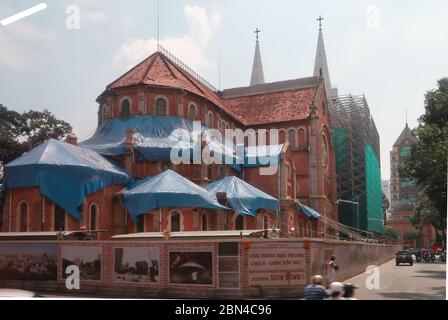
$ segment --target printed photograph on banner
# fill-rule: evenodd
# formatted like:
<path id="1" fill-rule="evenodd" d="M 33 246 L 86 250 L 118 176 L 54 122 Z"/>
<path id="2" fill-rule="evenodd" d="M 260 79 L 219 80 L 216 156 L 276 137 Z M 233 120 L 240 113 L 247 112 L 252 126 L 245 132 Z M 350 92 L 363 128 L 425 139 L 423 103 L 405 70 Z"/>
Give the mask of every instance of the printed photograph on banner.
<path id="1" fill-rule="evenodd" d="M 56 281 L 57 277 L 57 266 L 56 262 L 57 252 L 57 248 L 56 244 L 0 244 L 0 280 L 4 280 L 41 281 Z"/>
<path id="2" fill-rule="evenodd" d="M 160 251 L 159 247 L 117 247 L 114 249 L 115 257 L 115 282 L 148 283 L 156 284 L 160 282 L 160 274 L 159 270 L 160 260 Z"/>
<path id="3" fill-rule="evenodd" d="M 61 250 L 62 262 L 62 271 L 66 270 L 68 266 L 73 265 L 77 266 L 80 271 L 80 280 L 90 280 L 97 281 L 101 280 L 102 247 L 88 246 L 62 246 Z M 63 278 L 67 278 L 65 272 L 62 272 Z"/>
<path id="4" fill-rule="evenodd" d="M 170 283 L 177 284 L 199 284 L 210 285 L 213 283 L 212 270 L 212 252 L 169 252 L 169 275 Z"/>

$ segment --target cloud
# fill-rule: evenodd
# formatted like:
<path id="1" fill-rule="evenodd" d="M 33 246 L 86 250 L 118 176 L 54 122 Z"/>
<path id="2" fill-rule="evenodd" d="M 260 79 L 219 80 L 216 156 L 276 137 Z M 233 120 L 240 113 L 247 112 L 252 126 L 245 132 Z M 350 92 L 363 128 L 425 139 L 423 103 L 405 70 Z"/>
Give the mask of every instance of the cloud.
<path id="1" fill-rule="evenodd" d="M 161 45 L 170 51 L 193 69 L 200 72 L 207 73 L 213 71 L 215 66 L 208 59 L 204 51 L 213 33 L 218 27 L 222 18 L 218 13 L 208 16 L 204 7 L 196 5 L 184 5 L 184 13 L 189 29 L 185 35 L 178 37 L 168 36 L 161 39 Z M 135 38 L 125 41 L 117 51 L 115 57 L 116 64 L 121 67 L 130 67 L 136 64 L 148 56 L 156 50 L 158 41 L 154 38 L 146 39 Z"/>
<path id="2" fill-rule="evenodd" d="M 20 40 L 33 41 L 48 41 L 50 42 L 56 40 L 57 37 L 55 32 L 52 30 L 40 27 L 32 23 L 25 21 L 20 21 L 10 25 L 6 27 L 7 32 L 11 33 L 14 37 Z"/>
<path id="3" fill-rule="evenodd" d="M 80 14 L 82 23 L 83 22 L 99 23 L 103 23 L 109 20 L 109 17 L 107 13 L 100 11 L 86 11 L 86 12 L 81 10 Z"/>
<path id="4" fill-rule="evenodd" d="M 31 50 L 26 50 L 18 44 L 5 34 L 0 33 L 0 67 L 4 67 L 13 69 L 18 70 L 22 70 L 28 68 L 33 65 L 42 61 L 43 57 L 37 53 Z"/>

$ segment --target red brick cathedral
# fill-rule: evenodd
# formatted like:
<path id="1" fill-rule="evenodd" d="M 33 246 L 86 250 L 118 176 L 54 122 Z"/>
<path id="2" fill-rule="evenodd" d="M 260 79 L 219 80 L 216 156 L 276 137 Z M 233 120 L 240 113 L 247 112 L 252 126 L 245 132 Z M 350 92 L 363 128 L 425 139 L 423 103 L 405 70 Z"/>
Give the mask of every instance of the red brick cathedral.
<path id="1" fill-rule="evenodd" d="M 5 167 L 2 231 L 18 237 L 29 235 L 39 236 L 45 233 L 79 231 L 93 232 L 99 239 L 108 239 L 115 235 L 197 231 L 265 230 L 280 229 L 280 236 L 293 237 L 335 238 L 338 232 L 329 227 L 328 220 L 338 221 L 334 148 L 332 144 L 328 105 L 335 93 L 330 84 L 321 29 L 320 29 L 314 76 L 269 83 L 265 82 L 258 38 L 256 43 L 251 82 L 249 86 L 218 91 L 164 49 L 160 49 L 110 84 L 98 98 L 98 130 L 92 138 L 77 145 L 76 137 L 69 137 L 66 142 L 47 142 Z M 166 154 L 166 147 L 171 138 L 167 138 L 173 127 L 190 129 L 191 121 L 200 121 L 204 128 L 218 130 L 224 135 L 226 129 L 238 129 L 256 132 L 257 146 L 245 146 L 244 157 L 249 159 L 251 150 L 276 150 L 279 169 L 273 174 L 262 175 L 263 164 L 246 165 L 197 163 L 193 164 L 172 164 Z M 181 199 L 171 193 L 163 202 L 157 202 L 147 211 L 132 215 L 125 194 L 148 183 L 145 192 L 159 192 L 160 197 L 167 195 L 160 190 L 167 179 L 174 179 L 176 187 L 186 186 L 192 190 L 197 187 L 212 194 L 226 210 L 208 205 L 185 205 L 174 207 Z M 235 195 L 233 200 L 228 195 L 238 188 L 246 188 L 248 194 L 267 194 L 278 201 L 278 209 L 263 205 L 242 209 L 231 203 L 244 203 L 244 195 Z M 77 161 L 61 160 L 60 167 L 68 168 L 56 174 L 65 182 L 58 187 L 42 178 L 56 161 L 47 161 L 52 157 L 59 157 L 66 154 Z M 20 182 L 13 168 L 30 168 L 33 154 L 39 159 L 31 164 L 40 172 L 31 183 Z M 97 156 L 109 162 L 107 169 L 90 174 L 78 174 L 74 178 L 68 173 L 71 168 L 86 169 L 85 160 L 93 167 L 102 161 Z M 205 190 L 208 185 L 226 178 L 235 177 L 239 187 L 231 185 L 228 192 L 213 192 Z M 279 141 L 271 141 L 270 129 L 278 129 Z M 73 205 L 68 205 L 67 193 L 73 189 Z M 119 174 L 127 175 L 133 182 L 118 179 Z M 104 172 L 116 174 L 106 182 Z M 71 186 L 65 194 L 57 195 L 65 186 Z M 193 196 L 182 200 L 189 204 Z M 71 188 L 81 182 L 82 187 Z M 187 181 L 179 180 L 178 174 Z"/>

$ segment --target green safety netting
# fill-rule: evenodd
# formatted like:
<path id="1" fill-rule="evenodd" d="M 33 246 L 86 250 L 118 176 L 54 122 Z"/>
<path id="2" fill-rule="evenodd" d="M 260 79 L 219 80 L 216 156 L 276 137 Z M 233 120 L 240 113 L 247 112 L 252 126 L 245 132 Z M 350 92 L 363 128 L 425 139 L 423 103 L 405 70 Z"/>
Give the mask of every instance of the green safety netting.
<path id="1" fill-rule="evenodd" d="M 379 162 L 373 150 L 372 146 L 368 144 L 365 149 L 366 175 L 366 184 L 367 206 L 367 225 L 368 231 L 370 231 L 382 234 L 384 231 L 382 207 L 382 197 L 381 178 L 380 167 Z"/>
<path id="2" fill-rule="evenodd" d="M 346 150 L 346 135 L 345 128 L 334 128 L 332 131 L 332 138 L 336 156 L 336 171 L 339 172 L 344 171 L 346 168 L 347 163 Z"/>

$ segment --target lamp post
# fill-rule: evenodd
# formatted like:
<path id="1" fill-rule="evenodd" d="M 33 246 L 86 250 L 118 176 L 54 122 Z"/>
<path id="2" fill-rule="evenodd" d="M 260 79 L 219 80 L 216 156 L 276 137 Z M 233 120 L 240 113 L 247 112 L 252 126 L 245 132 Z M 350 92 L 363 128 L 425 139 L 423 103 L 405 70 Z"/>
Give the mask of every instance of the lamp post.
<path id="1" fill-rule="evenodd" d="M 341 202 L 346 203 L 353 204 L 357 206 L 357 229 L 359 232 L 359 199 L 357 196 L 358 201 L 357 202 L 351 201 L 340 199 L 337 200 L 338 205 Z"/>

